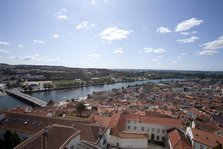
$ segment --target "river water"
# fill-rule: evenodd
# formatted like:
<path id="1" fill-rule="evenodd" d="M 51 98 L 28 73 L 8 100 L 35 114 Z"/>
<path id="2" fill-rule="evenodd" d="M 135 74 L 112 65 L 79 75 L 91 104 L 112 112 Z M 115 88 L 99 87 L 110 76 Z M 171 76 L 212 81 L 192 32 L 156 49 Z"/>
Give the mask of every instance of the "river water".
<path id="1" fill-rule="evenodd" d="M 30 95 L 37 98 L 47 102 L 51 99 L 58 102 L 61 101 L 68 99 L 84 97 L 88 95 L 88 94 L 92 94 L 95 90 L 95 92 L 100 91 L 109 91 L 115 88 L 117 89 L 120 88 L 124 87 L 124 88 L 130 85 L 130 86 L 138 84 L 143 84 L 148 82 L 159 83 L 160 80 L 148 80 L 146 81 L 140 81 L 124 83 L 119 83 L 104 85 L 90 86 L 79 88 L 73 88 L 58 90 L 45 91 L 41 92 L 37 92 L 29 93 L 29 95 Z M 7 95 L 5 96 L 0 96 L 0 107 L 1 109 L 12 108 L 20 106 L 26 106 L 28 105 L 14 98 Z M 169 81 L 174 79 L 164 79 L 161 81 Z"/>

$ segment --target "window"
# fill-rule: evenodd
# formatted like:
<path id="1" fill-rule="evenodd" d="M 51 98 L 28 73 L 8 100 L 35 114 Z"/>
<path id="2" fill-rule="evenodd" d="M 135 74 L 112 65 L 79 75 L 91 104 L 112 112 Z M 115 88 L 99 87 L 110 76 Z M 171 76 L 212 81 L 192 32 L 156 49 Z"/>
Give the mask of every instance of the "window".
<path id="1" fill-rule="evenodd" d="M 165 137 L 162 137 L 162 141 L 164 142 L 165 141 Z"/>
<path id="2" fill-rule="evenodd" d="M 147 132 L 151 131 L 150 130 L 149 126 L 148 128 L 147 126 Z"/>
<path id="3" fill-rule="evenodd" d="M 204 146 L 202 145 L 200 145 L 200 149 L 204 149 Z"/>
<path id="4" fill-rule="evenodd" d="M 137 129 L 135 125 L 134 130 L 136 130 Z"/>
<path id="5" fill-rule="evenodd" d="M 119 143 L 117 141 L 116 146 L 119 147 Z"/>
<path id="6" fill-rule="evenodd" d="M 165 129 L 162 129 L 162 133 L 165 134 Z"/>
<path id="7" fill-rule="evenodd" d="M 144 131 L 144 127 L 141 127 L 141 130 Z"/>
<path id="8" fill-rule="evenodd" d="M 156 139 L 159 140 L 159 136 L 158 135 Z"/>
<path id="9" fill-rule="evenodd" d="M 131 123 L 130 119 L 129 121 L 128 119 L 128 123 Z"/>
<path id="10" fill-rule="evenodd" d="M 152 128 L 152 132 L 155 132 L 155 128 Z"/>
<path id="11" fill-rule="evenodd" d="M 160 133 L 160 128 L 157 128 L 157 133 Z"/>
<path id="12" fill-rule="evenodd" d="M 129 127 L 128 125 L 128 129 L 131 129 L 130 125 Z"/>

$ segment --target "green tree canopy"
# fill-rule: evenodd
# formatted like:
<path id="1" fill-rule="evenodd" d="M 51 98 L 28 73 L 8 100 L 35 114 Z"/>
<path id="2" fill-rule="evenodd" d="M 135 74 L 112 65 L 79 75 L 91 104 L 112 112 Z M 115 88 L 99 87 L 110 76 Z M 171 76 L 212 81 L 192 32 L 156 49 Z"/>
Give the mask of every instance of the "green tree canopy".
<path id="1" fill-rule="evenodd" d="M 84 103 L 84 102 L 78 102 L 76 105 L 76 109 L 80 116 L 82 116 L 82 113 L 85 109 L 86 111 L 86 107 Z"/>
<path id="2" fill-rule="evenodd" d="M 11 149 L 18 145 L 18 143 L 19 145 L 21 141 L 17 133 L 15 132 L 12 133 L 10 130 L 7 130 L 4 135 L 5 141 L 5 145 L 6 149 Z"/>

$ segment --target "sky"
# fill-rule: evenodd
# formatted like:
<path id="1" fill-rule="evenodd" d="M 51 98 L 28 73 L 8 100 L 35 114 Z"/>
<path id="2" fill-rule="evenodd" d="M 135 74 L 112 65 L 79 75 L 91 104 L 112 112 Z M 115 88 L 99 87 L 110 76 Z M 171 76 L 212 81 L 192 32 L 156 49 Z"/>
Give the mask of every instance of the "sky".
<path id="1" fill-rule="evenodd" d="M 218 71 L 223 71 L 223 0 L 122 0 L 0 0 L 0 63 L 15 64 L 55 65 L 71 67 L 87 68 L 132 69 L 199 70 Z"/>

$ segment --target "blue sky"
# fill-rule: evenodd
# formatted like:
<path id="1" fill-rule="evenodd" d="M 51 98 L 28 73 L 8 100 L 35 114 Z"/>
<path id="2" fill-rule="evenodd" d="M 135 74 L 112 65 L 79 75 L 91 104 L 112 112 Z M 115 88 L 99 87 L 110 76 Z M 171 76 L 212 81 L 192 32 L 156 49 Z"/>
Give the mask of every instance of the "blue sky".
<path id="1" fill-rule="evenodd" d="M 223 0 L 160 0 L 0 0 L 0 63 L 17 64 L 59 65 L 71 67 L 100 68 L 159 69 L 184 70 L 223 70 Z"/>

